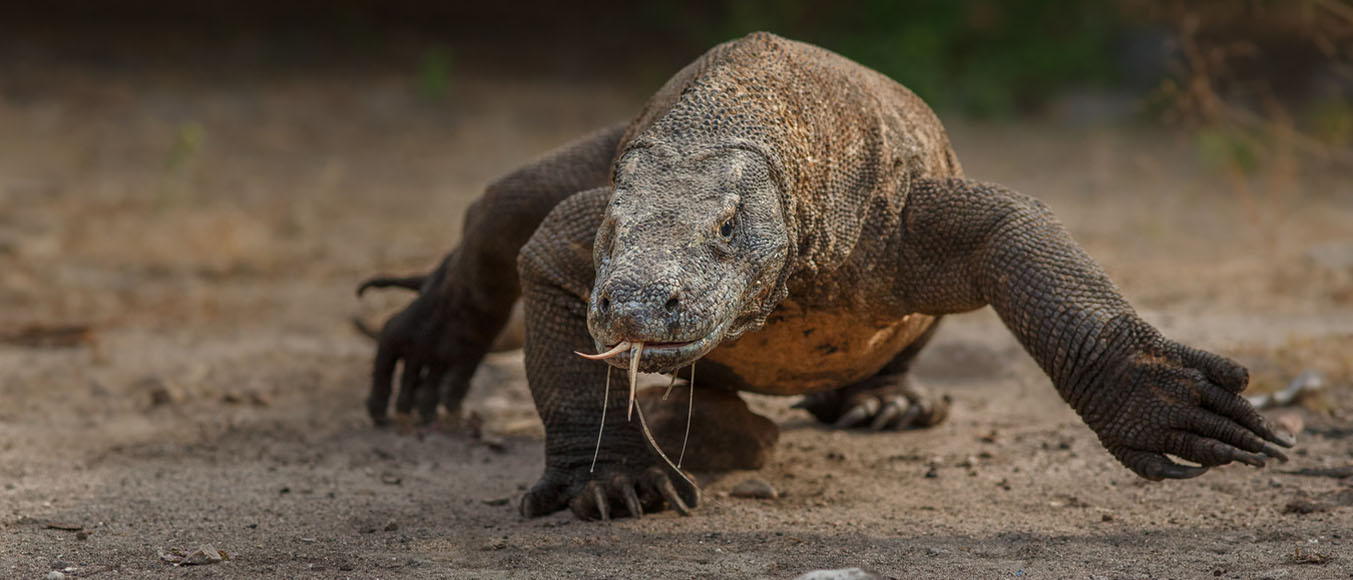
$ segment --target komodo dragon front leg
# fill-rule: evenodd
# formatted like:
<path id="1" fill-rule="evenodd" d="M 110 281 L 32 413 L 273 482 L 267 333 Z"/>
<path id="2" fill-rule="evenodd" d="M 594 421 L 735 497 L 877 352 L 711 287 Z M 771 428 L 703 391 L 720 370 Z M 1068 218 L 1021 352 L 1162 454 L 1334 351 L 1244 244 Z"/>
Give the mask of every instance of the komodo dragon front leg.
<path id="1" fill-rule="evenodd" d="M 524 497 L 520 509 L 527 518 L 545 515 L 569 506 L 580 519 L 608 518 L 613 505 L 636 517 L 668 505 L 685 514 L 699 503 L 699 490 L 685 476 L 665 467 L 641 433 L 638 422 L 627 420 L 625 408 L 629 400 L 623 376 L 616 379 L 607 393 L 609 366 L 586 360 L 576 354 L 596 348 L 587 326 L 588 299 L 594 282 L 593 245 L 611 190 L 603 187 L 575 195 L 557 206 L 522 250 L 519 261 L 526 318 L 525 363 L 531 393 L 546 430 L 546 467 L 544 475 Z"/>
<path id="2" fill-rule="evenodd" d="M 1236 461 L 1262 467 L 1268 458 L 1287 459 L 1279 446 L 1290 447 L 1295 442 L 1279 434 L 1239 393 L 1248 385 L 1248 371 L 1231 360 L 1166 339 L 1136 314 L 1104 272 L 1076 245 L 1046 207 L 1038 201 L 995 185 L 956 179 L 917 182 L 910 190 L 900 233 L 893 242 L 898 258 L 899 291 L 909 307 L 921 313 L 940 314 L 968 311 L 989 303 L 1051 379 L 1061 396 L 1078 412 L 1109 452 L 1127 467 L 1148 480 L 1197 477 L 1212 467 Z M 1166 454 L 1199 464 L 1193 467 L 1173 462 Z"/>
<path id="3" fill-rule="evenodd" d="M 461 244 L 449 253 L 432 273 L 422 276 L 372 278 L 359 286 L 358 294 L 370 288 L 397 287 L 419 290 L 418 298 L 388 320 L 378 336 L 379 344 L 372 371 L 372 384 L 367 403 L 369 413 L 377 424 L 385 424 L 397 365 L 403 363 L 395 409 L 400 413 L 410 413 L 416 403 L 423 421 L 433 420 L 439 403 L 452 413 L 458 409 L 473 373 L 509 317 L 512 306 L 520 294 L 516 265 L 517 254 L 549 212 L 561 201 L 578 192 L 604 185 L 609 179 L 611 162 L 626 125 L 622 123 L 595 132 L 556 150 L 492 183 L 466 213 Z"/>

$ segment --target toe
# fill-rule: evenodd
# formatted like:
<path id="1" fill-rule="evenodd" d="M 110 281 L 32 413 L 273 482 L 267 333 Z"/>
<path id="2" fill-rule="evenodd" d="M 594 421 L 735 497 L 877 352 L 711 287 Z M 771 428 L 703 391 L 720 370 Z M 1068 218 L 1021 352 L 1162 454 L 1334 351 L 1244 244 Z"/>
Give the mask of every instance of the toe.
<path id="1" fill-rule="evenodd" d="M 880 410 L 880 402 L 875 398 L 871 396 L 861 400 L 840 416 L 834 423 L 835 428 L 849 428 L 865 424 Z"/>
<path id="2" fill-rule="evenodd" d="M 683 498 L 674 485 L 670 476 L 662 468 L 654 467 L 646 471 L 641 478 L 640 488 L 644 495 L 650 498 L 654 498 L 660 503 L 664 503 L 682 515 L 691 515 L 691 510 L 698 502 L 698 490 L 692 490 L 689 498 Z"/>
<path id="3" fill-rule="evenodd" d="M 610 517 L 609 501 L 603 485 L 597 481 L 589 481 L 582 490 L 570 503 L 570 508 L 579 519 L 586 520 L 599 519 L 603 521 L 609 521 Z"/>
<path id="4" fill-rule="evenodd" d="M 874 417 L 870 425 L 870 429 L 876 431 L 892 428 L 896 421 L 911 409 L 911 404 L 903 397 L 894 397 L 884 405 Z"/>

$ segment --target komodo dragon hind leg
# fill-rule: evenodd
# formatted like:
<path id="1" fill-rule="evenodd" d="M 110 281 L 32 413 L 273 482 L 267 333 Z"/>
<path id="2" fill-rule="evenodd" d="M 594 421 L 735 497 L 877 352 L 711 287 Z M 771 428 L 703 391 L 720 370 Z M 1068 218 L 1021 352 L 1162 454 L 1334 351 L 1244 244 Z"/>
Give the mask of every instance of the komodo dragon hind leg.
<path id="1" fill-rule="evenodd" d="M 691 398 L 691 385 L 684 380 L 676 384 L 667 398 L 662 397 L 668 387 L 650 387 L 639 392 L 638 400 L 647 417 L 655 439 L 671 459 L 681 461 L 681 468 L 697 472 L 712 472 L 759 469 L 765 465 L 779 437 L 779 428 L 772 420 L 753 412 L 735 391 L 702 385 Z M 688 446 L 682 454 L 682 445 L 686 440 L 690 425 Z"/>
<path id="2" fill-rule="evenodd" d="M 938 317 L 925 332 L 903 350 L 876 375 L 865 380 L 836 390 L 809 395 L 793 406 L 808 411 L 820 421 L 841 428 L 867 427 L 873 430 L 899 430 L 934 426 L 947 418 L 951 398 L 947 395 L 937 395 L 920 385 L 908 373 L 915 358 L 932 337 L 938 326 Z"/>
<path id="3" fill-rule="evenodd" d="M 915 383 L 914 379 L 904 374 L 880 375 L 834 391 L 809 395 L 794 406 L 811 412 L 819 421 L 841 428 L 866 427 L 878 431 L 930 427 L 942 422 L 947 416 L 951 398 L 947 395 L 937 395 Z"/>
<path id="4" fill-rule="evenodd" d="M 357 296 L 360 297 L 369 289 L 375 288 L 377 289 L 393 287 L 416 291 L 420 291 L 428 276 L 426 275 L 414 275 L 416 276 L 398 277 L 372 277 L 362 282 L 358 287 L 356 291 Z"/>

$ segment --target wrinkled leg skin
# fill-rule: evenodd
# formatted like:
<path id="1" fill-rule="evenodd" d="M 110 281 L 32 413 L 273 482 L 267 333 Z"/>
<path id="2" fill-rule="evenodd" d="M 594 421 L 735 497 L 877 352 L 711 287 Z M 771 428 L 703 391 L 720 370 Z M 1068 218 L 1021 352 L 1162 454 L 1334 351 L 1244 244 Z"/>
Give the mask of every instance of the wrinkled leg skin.
<path id="1" fill-rule="evenodd" d="M 809 395 L 794 406 L 808 411 L 821 422 L 840 428 L 867 428 L 877 431 L 894 431 L 935 426 L 947 418 L 951 400 L 948 395 L 938 395 L 920 385 L 908 373 L 917 355 L 933 336 L 939 326 L 940 316 L 936 318 L 922 334 L 895 357 L 876 375 L 865 380 L 836 390 Z"/>
<path id="2" fill-rule="evenodd" d="M 369 414 L 378 425 L 389 424 L 388 409 L 399 364 L 399 391 L 394 404 L 396 412 L 408 415 L 416 406 L 424 423 L 435 419 L 439 403 L 452 415 L 458 410 L 474 372 L 505 324 L 520 293 L 516 264 L 518 252 L 553 208 L 572 194 L 608 184 L 611 162 L 625 126 L 620 123 L 577 140 L 494 182 L 466 213 L 461 244 L 449 253 L 434 271 L 424 276 L 378 277 L 365 281 L 357 291 L 389 287 L 416 289 L 420 295 L 403 310 L 389 319 L 380 331 L 367 404 Z"/>
<path id="3" fill-rule="evenodd" d="M 668 394 L 666 387 L 653 387 L 639 391 L 637 398 L 644 411 L 654 438 L 669 457 L 678 462 L 679 467 L 700 473 L 760 469 L 766 464 L 779 437 L 779 427 L 770 419 L 753 412 L 735 391 L 718 388 L 702 388 L 691 394 L 689 383 L 683 381 L 675 385 Z"/>
<path id="4" fill-rule="evenodd" d="M 626 421 L 628 393 L 623 372 L 617 371 L 607 397 L 608 363 L 583 359 L 574 352 L 590 352 L 595 346 L 586 325 L 587 301 L 594 278 L 592 248 L 611 190 L 602 187 L 573 196 L 555 208 L 520 253 L 519 266 L 526 317 L 525 363 L 531 394 L 546 431 L 546 469 L 540 480 L 527 492 L 519 509 L 526 518 L 546 515 L 568 507 L 581 519 L 609 519 L 613 514 L 637 517 L 669 506 L 684 514 L 699 503 L 699 491 L 692 481 L 664 464 L 641 433 L 637 414 L 633 421 Z"/>

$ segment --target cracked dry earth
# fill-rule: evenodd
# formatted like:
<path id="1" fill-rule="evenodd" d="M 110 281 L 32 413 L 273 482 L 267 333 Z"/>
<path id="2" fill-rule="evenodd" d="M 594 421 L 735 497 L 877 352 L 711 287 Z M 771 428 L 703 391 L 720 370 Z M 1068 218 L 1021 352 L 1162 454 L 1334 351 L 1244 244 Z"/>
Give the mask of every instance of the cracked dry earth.
<path id="1" fill-rule="evenodd" d="M 1325 390 L 1268 415 L 1305 425 L 1291 462 L 1260 470 L 1230 465 L 1194 480 L 1150 484 L 1114 463 L 989 310 L 951 318 L 921 359 L 919 378 L 956 399 L 950 421 L 930 430 L 888 435 L 822 429 L 786 400 L 752 397 L 752 406 L 781 422 L 783 438 L 766 469 L 705 480 L 706 501 L 692 518 L 663 513 L 635 521 L 584 523 L 565 513 L 530 521 L 517 516 L 515 503 L 542 468 L 542 432 L 526 390 L 519 351 L 494 354 L 478 375 L 467 408 L 482 430 L 427 434 L 374 430 L 362 410 L 373 343 L 351 330 L 350 316 L 379 320 L 408 299 L 392 291 L 355 301 L 352 288 L 363 275 L 428 268 L 457 238 L 461 213 L 485 182 L 538 152 L 636 110 L 641 96 L 624 89 L 489 78 L 461 78 L 447 103 L 426 103 L 404 76 L 372 73 L 354 83 L 351 74 L 263 75 L 235 81 L 129 72 L 48 69 L 10 82 L 69 88 L 0 101 L 0 554 L 0 577 L 41 578 L 56 569 L 69 578 L 334 578 L 791 577 L 813 569 L 859 566 L 893 577 L 1346 578 L 1353 574 L 1353 264 L 1353 188 L 1344 176 L 1317 170 L 1254 181 L 1249 192 L 1195 162 L 1189 145 L 1165 134 L 1114 128 L 950 123 L 957 148 L 971 176 L 1005 183 L 1046 200 L 1146 316 L 1170 336 L 1236 357 L 1252 368 L 1256 390 L 1275 390 L 1310 368 L 1324 376 Z M 775 500 L 733 498 L 731 488 L 755 476 L 780 491 Z"/>

